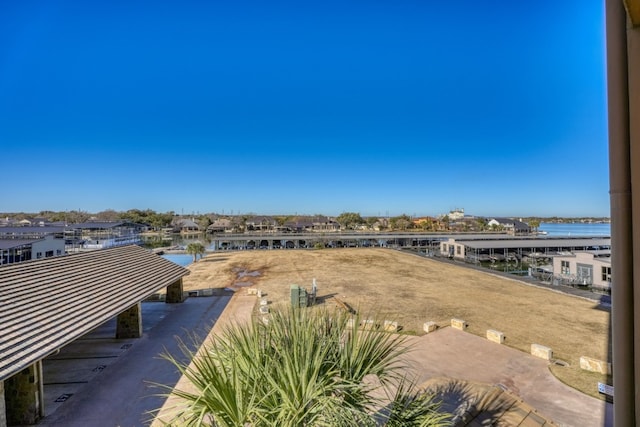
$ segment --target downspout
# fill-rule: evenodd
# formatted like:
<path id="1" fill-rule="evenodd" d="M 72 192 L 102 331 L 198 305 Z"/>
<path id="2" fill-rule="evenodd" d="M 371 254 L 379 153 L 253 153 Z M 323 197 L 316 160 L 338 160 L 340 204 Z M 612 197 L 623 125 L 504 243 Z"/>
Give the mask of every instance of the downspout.
<path id="1" fill-rule="evenodd" d="M 614 422 L 616 426 L 635 426 L 636 408 L 634 346 L 635 339 L 634 324 L 633 257 L 630 150 L 628 73 L 627 54 L 626 13 L 621 0 L 605 0 L 606 18 L 607 80 L 610 181 L 611 232 L 612 246 L 612 312 L 611 310 L 613 383 L 615 391 Z"/>

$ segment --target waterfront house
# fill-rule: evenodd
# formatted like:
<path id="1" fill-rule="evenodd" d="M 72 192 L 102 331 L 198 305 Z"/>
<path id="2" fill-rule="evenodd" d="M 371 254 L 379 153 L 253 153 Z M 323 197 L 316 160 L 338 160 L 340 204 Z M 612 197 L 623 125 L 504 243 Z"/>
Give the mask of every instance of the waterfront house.
<path id="1" fill-rule="evenodd" d="M 332 231 L 339 231 L 341 228 L 340 224 L 334 220 L 324 216 L 319 215 L 311 218 L 311 222 L 313 223 L 313 231 L 319 232 Z"/>
<path id="2" fill-rule="evenodd" d="M 193 219 L 181 218 L 179 219 L 175 219 L 172 223 L 174 231 L 184 234 L 196 233 L 199 232 L 199 226 Z"/>
<path id="3" fill-rule="evenodd" d="M 267 216 L 254 216 L 247 219 L 245 223 L 247 231 L 260 231 L 258 232 L 274 231 L 278 223 L 273 217 Z"/>
<path id="4" fill-rule="evenodd" d="M 225 218 L 216 218 L 212 224 L 208 226 L 206 231 L 209 233 L 230 232 L 234 230 L 234 226 L 231 219 Z"/>
<path id="5" fill-rule="evenodd" d="M 528 224 L 521 221 L 510 218 L 506 218 L 494 217 L 487 222 L 487 226 L 491 228 L 495 228 L 503 230 L 507 232 L 507 234 L 514 235 L 525 235 L 531 233 L 531 229 Z"/>

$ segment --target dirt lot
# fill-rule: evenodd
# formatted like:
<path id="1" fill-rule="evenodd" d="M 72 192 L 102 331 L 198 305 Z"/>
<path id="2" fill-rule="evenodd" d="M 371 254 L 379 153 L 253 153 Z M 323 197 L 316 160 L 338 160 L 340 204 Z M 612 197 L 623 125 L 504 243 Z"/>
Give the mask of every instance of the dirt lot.
<path id="1" fill-rule="evenodd" d="M 405 333 L 422 334 L 423 322 L 434 321 L 441 327 L 449 326 L 451 318 L 463 319 L 469 324 L 468 332 L 484 337 L 488 328 L 505 333 L 505 344 L 528 353 L 533 342 L 552 348 L 555 358 L 567 366 L 553 364 L 549 367 L 560 380 L 577 389 L 597 397 L 596 382 L 607 382 L 604 376 L 579 369 L 579 359 L 582 355 L 604 360 L 608 357 L 607 341 L 609 325 L 609 312 L 598 307 L 596 303 L 557 292 L 524 284 L 518 281 L 397 251 L 385 249 L 327 249 L 322 250 L 287 250 L 253 251 L 212 254 L 190 266 L 191 274 L 184 279 L 185 290 L 230 287 L 242 291 L 251 286 L 262 290 L 271 304 L 290 304 L 290 284 L 300 285 L 310 291 L 313 278 L 317 281 L 319 302 L 334 305 L 332 297 L 336 297 L 363 313 L 373 313 L 385 319 L 397 320 Z"/>

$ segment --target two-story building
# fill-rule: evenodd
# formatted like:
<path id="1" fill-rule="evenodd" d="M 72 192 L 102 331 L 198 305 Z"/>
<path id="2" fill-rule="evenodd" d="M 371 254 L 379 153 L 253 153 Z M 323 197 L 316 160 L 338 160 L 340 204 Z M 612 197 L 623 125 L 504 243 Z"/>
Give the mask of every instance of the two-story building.
<path id="1" fill-rule="evenodd" d="M 583 286 L 605 291 L 610 291 L 611 287 L 611 250 L 598 250 L 596 251 L 577 251 L 559 255 L 553 256 L 553 278 L 555 284 L 563 284 L 575 286 Z"/>

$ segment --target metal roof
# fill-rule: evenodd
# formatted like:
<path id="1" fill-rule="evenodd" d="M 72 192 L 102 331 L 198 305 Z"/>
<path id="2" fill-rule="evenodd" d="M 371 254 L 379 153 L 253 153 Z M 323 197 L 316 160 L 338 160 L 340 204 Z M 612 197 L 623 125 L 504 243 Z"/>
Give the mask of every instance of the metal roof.
<path id="1" fill-rule="evenodd" d="M 138 246 L 132 245 L 0 266 L 0 323 L 2 330 L 0 337 L 0 382 L 88 332 L 114 316 L 131 307 L 145 298 L 189 274 L 188 270 L 149 251 Z"/>
<path id="2" fill-rule="evenodd" d="M 532 248 L 554 248 L 558 247 L 562 248 L 577 247 L 611 247 L 611 239 L 602 237 L 592 238 L 585 237 L 583 238 L 560 238 L 556 239 L 552 238 L 526 239 L 507 239 L 485 240 L 475 240 L 455 239 L 455 243 L 464 245 L 473 249 L 489 249 Z"/>
<path id="3" fill-rule="evenodd" d="M 0 250 L 5 250 L 14 248 L 19 247 L 24 245 L 28 245 L 44 240 L 42 237 L 38 239 L 0 239 Z"/>
<path id="4" fill-rule="evenodd" d="M 0 226 L 0 234 L 48 234 L 61 233 L 68 229 L 64 226 Z"/>

